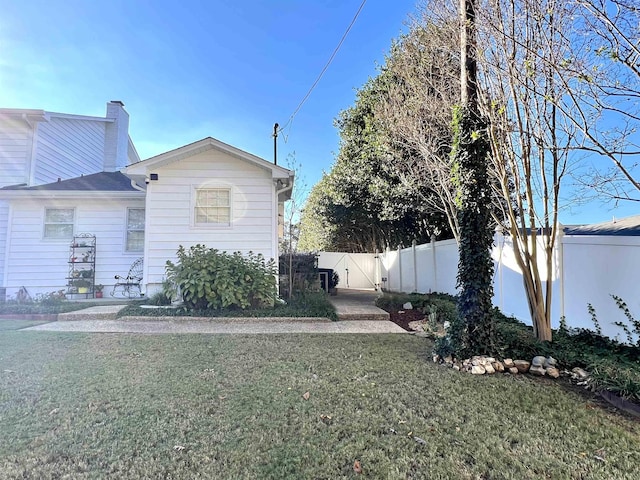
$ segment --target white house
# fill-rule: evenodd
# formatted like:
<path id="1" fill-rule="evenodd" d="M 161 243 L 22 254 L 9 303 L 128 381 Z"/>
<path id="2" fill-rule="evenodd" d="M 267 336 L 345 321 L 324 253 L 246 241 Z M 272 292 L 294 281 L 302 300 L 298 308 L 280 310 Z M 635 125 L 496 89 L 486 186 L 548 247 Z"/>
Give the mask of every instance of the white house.
<path id="1" fill-rule="evenodd" d="M 285 202 L 290 199 L 294 178 L 292 171 L 209 137 L 199 141 L 137 163 L 126 168 L 123 172 L 139 184 L 146 185 L 144 251 L 144 282 L 149 293 L 159 288 L 164 277 L 166 260 L 173 260 L 180 244 L 186 247 L 199 244 L 229 252 L 258 253 L 277 261 L 279 237 L 282 230 L 282 218 Z"/>
<path id="2" fill-rule="evenodd" d="M 60 114 L 35 110 L 0 110 L 0 293 L 11 299 L 24 286 L 31 295 L 66 289 L 69 275 L 69 247 L 74 234 L 85 233 L 96 235 L 95 284 L 114 285 L 114 275 L 126 273 L 136 259 L 144 257 L 143 291 L 151 292 L 161 284 L 166 260 L 173 259 L 179 245 L 189 246 L 199 243 L 222 250 L 262 253 L 265 257 L 277 259 L 279 224 L 284 203 L 291 195 L 294 173 L 210 137 L 141 162 L 128 135 L 128 116 L 121 102 L 109 102 L 105 118 Z"/>

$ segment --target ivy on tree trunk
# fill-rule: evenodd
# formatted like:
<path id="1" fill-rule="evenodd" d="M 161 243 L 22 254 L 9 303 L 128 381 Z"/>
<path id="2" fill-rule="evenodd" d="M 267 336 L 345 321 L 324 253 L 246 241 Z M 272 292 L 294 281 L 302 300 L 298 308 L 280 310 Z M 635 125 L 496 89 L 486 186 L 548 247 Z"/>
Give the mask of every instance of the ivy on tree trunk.
<path id="1" fill-rule="evenodd" d="M 488 156 L 490 152 L 486 121 L 478 114 L 466 107 L 458 107 L 454 113 L 454 148 L 452 152 L 454 162 L 454 179 L 458 188 L 458 218 L 460 229 L 458 277 L 458 286 L 461 290 L 459 300 L 459 311 L 464 327 L 456 329 L 460 338 L 453 340 L 458 354 L 491 354 L 494 350 L 494 324 L 492 316 L 493 276 L 494 267 L 490 252 L 493 241 L 493 230 L 491 226 L 490 189 L 488 178 Z"/>

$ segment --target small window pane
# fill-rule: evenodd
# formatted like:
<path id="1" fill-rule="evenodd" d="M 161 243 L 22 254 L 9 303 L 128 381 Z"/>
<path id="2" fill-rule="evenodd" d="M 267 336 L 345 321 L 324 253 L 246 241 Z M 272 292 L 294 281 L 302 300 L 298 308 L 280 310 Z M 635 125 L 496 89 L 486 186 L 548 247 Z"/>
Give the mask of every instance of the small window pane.
<path id="1" fill-rule="evenodd" d="M 46 209 L 46 223 L 73 223 L 73 209 Z"/>
<path id="2" fill-rule="evenodd" d="M 128 222 L 128 228 L 144 229 L 145 217 L 145 209 L 129 209 Z"/>
<path id="3" fill-rule="evenodd" d="M 127 239 L 127 251 L 142 251 L 144 247 L 144 232 L 138 231 L 133 232 L 129 232 Z"/>
<path id="4" fill-rule="evenodd" d="M 126 247 L 126 251 L 131 252 L 141 252 L 144 248 L 145 209 L 141 209 L 131 208 L 127 210 L 127 228 Z"/>
<path id="5" fill-rule="evenodd" d="M 196 192 L 196 202 L 194 214 L 196 224 L 223 224 L 230 225 L 230 220 L 231 207 L 230 205 L 231 197 L 229 189 L 198 189 Z"/>
<path id="6" fill-rule="evenodd" d="M 71 238 L 73 235 L 73 225 L 53 224 L 46 224 L 45 227 L 45 238 L 58 238 L 62 239 L 67 238 Z"/>
<path id="7" fill-rule="evenodd" d="M 44 237 L 51 239 L 65 239 L 73 237 L 74 223 L 74 209 L 49 209 L 45 209 L 44 232 Z"/>

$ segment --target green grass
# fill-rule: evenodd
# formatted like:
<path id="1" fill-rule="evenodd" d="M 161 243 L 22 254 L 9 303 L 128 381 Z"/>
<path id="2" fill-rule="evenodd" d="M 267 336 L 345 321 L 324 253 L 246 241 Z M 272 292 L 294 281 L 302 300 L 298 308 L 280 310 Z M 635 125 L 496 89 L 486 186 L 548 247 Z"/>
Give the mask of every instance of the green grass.
<path id="1" fill-rule="evenodd" d="M 498 479 L 640 479 L 640 424 L 549 382 L 509 376 L 476 377 L 440 367 L 429 361 L 430 342 L 409 335 L 280 335 L 228 336 L 194 335 L 160 336 L 100 334 L 64 334 L 7 331 L 0 333 L 0 479 L 107 478 L 331 479 L 354 478 L 353 463 L 358 459 L 363 467 L 361 478 Z"/>
<path id="2" fill-rule="evenodd" d="M 49 323 L 46 321 L 31 320 L 9 319 L 0 319 L 0 331 L 17 330 L 46 323 Z"/>

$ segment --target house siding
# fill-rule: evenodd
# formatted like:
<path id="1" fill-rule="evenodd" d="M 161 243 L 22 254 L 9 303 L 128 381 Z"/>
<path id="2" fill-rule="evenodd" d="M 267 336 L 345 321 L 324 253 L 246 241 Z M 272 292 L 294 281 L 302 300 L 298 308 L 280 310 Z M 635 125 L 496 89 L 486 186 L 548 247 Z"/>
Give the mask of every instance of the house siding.
<path id="1" fill-rule="evenodd" d="M 99 200 L 82 199 L 50 201 L 14 200 L 11 206 L 13 219 L 7 244 L 8 254 L 6 282 L 8 296 L 14 295 L 21 286 L 26 286 L 31 295 L 66 289 L 70 240 L 53 241 L 43 239 L 44 208 L 75 208 L 75 233 L 90 233 L 96 235 L 96 283 L 105 284 L 105 292 L 109 293 L 116 274 L 126 274 L 130 266 L 142 253 L 125 253 L 126 211 L 128 207 L 144 208 L 144 199 L 136 200 Z"/>
<path id="2" fill-rule="evenodd" d="M 41 123 L 38 128 L 36 158 L 36 164 L 34 180 L 35 185 L 44 184 L 54 182 L 59 178 L 64 180 L 86 174 L 96 173 L 103 170 L 105 134 L 105 121 L 98 121 L 51 117 L 50 121 Z"/>
<path id="3" fill-rule="evenodd" d="M 0 120 L 0 187 L 25 183 L 28 183 L 28 159 L 30 155 L 32 143 L 32 137 L 31 128 L 22 119 L 8 118 L 4 118 Z"/>
<path id="4" fill-rule="evenodd" d="M 0 199 L 0 287 L 4 286 L 5 258 L 8 224 L 9 206 L 9 202 Z"/>
<path id="5" fill-rule="evenodd" d="M 217 150 L 209 150 L 151 171 L 159 174 L 159 180 L 151 182 L 147 191 L 146 242 L 147 263 L 145 267 L 147 284 L 159 285 L 164 278 L 166 260 L 175 260 L 177 248 L 181 245 L 188 247 L 198 244 L 228 252 L 240 251 L 243 255 L 250 251 L 262 254 L 267 258 L 272 258 L 274 250 L 274 229 L 276 214 L 273 200 L 274 188 L 271 173 L 259 167 Z M 193 191 L 198 187 L 230 187 L 232 192 L 232 220 L 230 226 L 214 227 L 192 226 Z"/>

